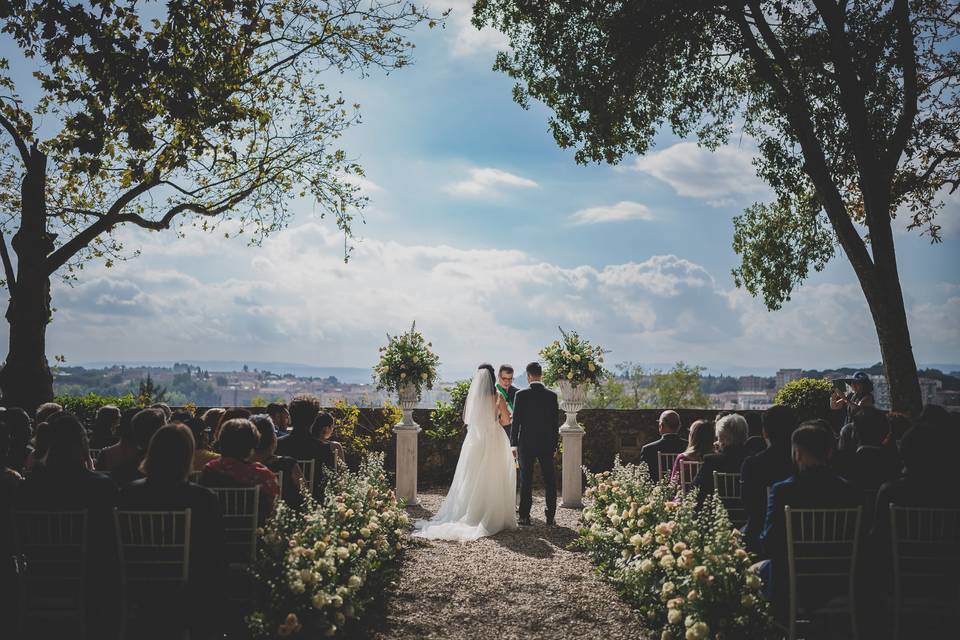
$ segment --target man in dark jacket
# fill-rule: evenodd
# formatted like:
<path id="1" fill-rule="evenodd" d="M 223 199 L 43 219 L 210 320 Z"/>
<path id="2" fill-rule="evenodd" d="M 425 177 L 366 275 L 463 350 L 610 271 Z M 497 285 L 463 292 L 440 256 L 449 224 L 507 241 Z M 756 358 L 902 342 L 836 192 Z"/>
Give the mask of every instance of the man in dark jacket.
<path id="1" fill-rule="evenodd" d="M 661 437 L 657 440 L 647 444 L 641 449 L 641 460 L 647 465 L 651 478 L 655 481 L 659 481 L 661 477 L 659 466 L 659 453 L 679 454 L 686 449 L 687 443 L 679 434 L 681 427 L 680 418 L 676 411 L 668 410 L 661 413 L 658 423 L 658 429 Z M 670 474 L 670 469 L 664 469 L 665 474 Z"/>
<path id="2" fill-rule="evenodd" d="M 761 570 L 768 596 L 773 603 L 775 613 L 779 619 L 786 620 L 789 596 L 785 506 L 797 508 L 852 508 L 860 506 L 860 493 L 829 467 L 828 463 L 834 440 L 830 432 L 818 426 L 806 425 L 797 429 L 792 435 L 793 457 L 798 471 L 787 479 L 773 485 L 768 502 L 767 513 L 761 543 L 766 554 L 770 559 Z"/>
<path id="3" fill-rule="evenodd" d="M 308 394 L 294 396 L 289 404 L 289 411 L 291 423 L 291 433 L 279 438 L 276 451 L 277 455 L 286 456 L 299 460 L 315 460 L 313 495 L 321 496 L 327 475 L 335 465 L 335 455 L 331 446 L 314 436 L 314 429 L 320 431 L 334 424 L 333 418 L 329 413 L 321 412 L 319 399 L 315 396 Z"/>
<path id="4" fill-rule="evenodd" d="M 760 534 L 763 529 L 767 503 L 767 491 L 772 485 L 785 479 L 792 475 L 794 471 L 791 452 L 791 437 L 798 424 L 792 408 L 782 405 L 776 405 L 765 411 L 762 416 L 762 429 L 767 448 L 763 451 L 745 459 L 741 467 L 742 499 L 748 520 L 744 527 L 745 541 L 748 550 L 754 553 L 760 553 Z"/>
<path id="5" fill-rule="evenodd" d="M 559 441 L 558 425 L 559 407 L 557 395 L 545 387 L 541 381 L 542 369 L 539 363 L 533 361 L 525 368 L 530 386 L 516 394 L 510 440 L 512 446 L 516 448 L 520 466 L 521 490 L 519 513 L 519 525 L 530 525 L 530 512 L 532 505 L 532 489 L 534 466 L 539 461 L 546 491 L 546 521 L 548 525 L 553 525 L 556 509 L 556 487 L 554 457 Z"/>

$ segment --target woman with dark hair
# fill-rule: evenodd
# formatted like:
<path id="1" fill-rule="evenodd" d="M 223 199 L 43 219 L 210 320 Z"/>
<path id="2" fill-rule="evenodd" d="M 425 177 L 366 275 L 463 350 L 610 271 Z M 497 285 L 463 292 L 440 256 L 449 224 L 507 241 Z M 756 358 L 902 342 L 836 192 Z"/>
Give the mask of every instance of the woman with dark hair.
<path id="1" fill-rule="evenodd" d="M 268 414 L 259 414 L 251 417 L 250 420 L 259 432 L 260 438 L 255 450 L 253 460 L 262 464 L 275 473 L 282 473 L 284 481 L 282 492 L 282 498 L 290 507 L 299 507 L 303 501 L 300 488 L 304 480 L 303 473 L 296 459 L 286 456 L 280 456 L 276 455 L 277 442 L 276 427 Z"/>
<path id="2" fill-rule="evenodd" d="M 113 405 L 106 405 L 101 407 L 97 410 L 90 439 L 90 445 L 92 448 L 101 449 L 108 447 L 116 443 L 118 439 L 116 431 L 119 425 L 121 417 L 121 412 L 119 408 Z"/>
<path id="3" fill-rule="evenodd" d="M 194 451 L 194 439 L 189 428 L 181 424 L 167 424 L 155 432 L 151 439 L 145 456 L 140 464 L 140 470 L 145 477 L 129 484 L 121 494 L 121 508 L 133 510 L 191 510 L 191 546 L 188 593 L 183 602 L 152 601 L 147 603 L 152 610 L 151 625 L 158 624 L 163 628 L 150 630 L 159 635 L 149 635 L 148 630 L 140 630 L 150 637 L 172 637 L 168 625 L 178 628 L 190 625 L 193 636 L 208 638 L 216 637 L 221 621 L 218 594 L 223 593 L 225 566 L 223 553 L 224 535 L 219 502 L 215 494 L 204 487 L 188 482 Z M 185 620 L 176 615 L 181 611 L 188 611 L 189 619 Z"/>
<path id="4" fill-rule="evenodd" d="M 252 414 L 248 409 L 235 407 L 225 410 L 220 416 L 217 424 L 215 428 L 212 432 L 212 441 L 214 449 L 219 451 L 219 446 L 220 432 L 225 422 L 235 419 L 248 419 Z"/>
<path id="5" fill-rule="evenodd" d="M 315 420 L 313 430 L 315 437 L 323 444 L 329 447 L 332 456 L 332 461 L 329 465 L 335 469 L 340 462 L 345 462 L 343 446 L 339 442 L 332 440 L 336 429 L 336 425 L 331 414 L 322 411 Z"/>
<path id="6" fill-rule="evenodd" d="M 117 428 L 118 442 L 103 449 L 95 462 L 95 466 L 98 471 L 110 472 L 117 466 L 127 464 L 134 460 L 140 455 L 140 451 L 133 427 L 133 417 L 141 410 L 134 408 L 122 412 Z"/>
<path id="7" fill-rule="evenodd" d="M 671 481 L 677 483 L 680 479 L 681 462 L 685 460 L 702 462 L 705 456 L 714 453 L 715 429 L 715 422 L 701 419 L 696 421 L 690 426 L 688 438 L 688 448 L 675 459 L 671 475 Z"/>
<path id="8" fill-rule="evenodd" d="M 24 471 L 26 476 L 39 471 L 43 468 L 45 458 L 49 447 L 49 423 L 45 421 L 37 424 L 33 434 L 32 443 L 32 451 L 29 452 L 24 464 Z"/>
<path id="9" fill-rule="evenodd" d="M 262 521 L 272 513 L 276 500 L 279 496 L 279 485 L 274 473 L 262 464 L 254 460 L 254 452 L 260 440 L 259 431 L 249 419 L 241 418 L 233 418 L 222 423 L 219 438 L 221 457 L 208 463 L 204 468 L 201 478 L 201 484 L 210 487 L 245 487 L 260 486 L 260 520 Z"/>
<path id="10" fill-rule="evenodd" d="M 183 422 L 191 431 L 193 435 L 195 443 L 195 448 L 192 466 L 192 471 L 202 471 L 207 463 L 220 457 L 220 454 L 212 450 L 209 441 L 209 432 L 205 421 L 198 418 L 189 418 Z"/>
<path id="11" fill-rule="evenodd" d="M 32 422 L 27 412 L 18 407 L 9 407 L 3 413 L 3 421 L 6 426 L 8 435 L 8 447 L 5 456 L 6 466 L 22 475 L 25 470 L 25 463 L 33 449 L 31 444 L 32 434 Z"/>

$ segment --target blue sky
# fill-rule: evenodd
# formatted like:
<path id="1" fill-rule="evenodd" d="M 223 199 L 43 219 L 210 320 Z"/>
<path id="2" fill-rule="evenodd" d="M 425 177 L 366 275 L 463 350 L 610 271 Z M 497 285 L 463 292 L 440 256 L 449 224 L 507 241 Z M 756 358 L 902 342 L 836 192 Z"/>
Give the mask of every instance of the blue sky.
<path id="1" fill-rule="evenodd" d="M 142 256 L 108 271 L 93 265 L 74 288 L 56 285 L 53 299 L 58 312 L 49 334 L 50 354 L 64 354 L 68 362 L 207 359 L 284 361 L 333 366 L 368 366 L 386 331 L 401 331 L 413 320 L 433 339 L 448 372 L 458 373 L 483 360 L 524 363 L 555 336 L 558 323 L 610 348 L 609 360 L 660 363 L 682 360 L 719 370 L 752 369 L 762 373 L 783 366 L 819 367 L 880 359 L 871 321 L 849 264 L 840 256 L 799 290 L 782 311 L 771 313 L 734 286 L 729 272 L 739 262 L 731 247 L 733 215 L 768 193 L 750 168 L 751 142 L 735 134 L 731 144 L 712 154 L 663 132 L 654 151 L 643 158 L 627 158 L 619 167 L 575 165 L 572 151 L 558 149 L 547 128 L 548 111 L 536 104 L 527 112 L 511 101 L 511 80 L 490 70 L 501 36 L 476 32 L 468 23 L 469 3 L 457 0 L 446 28 L 416 34 L 416 64 L 387 76 L 331 77 L 330 85 L 362 105 L 363 123 L 346 134 L 345 149 L 367 169 L 363 187 L 371 200 L 351 263 L 342 265 L 341 242 L 329 220 L 319 221 L 305 202 L 291 228 L 268 240 L 261 249 L 203 234 L 176 241 L 170 236 L 129 232 L 128 237 L 143 248 Z M 945 242 L 934 246 L 917 234 L 898 233 L 898 251 L 917 357 L 922 362 L 960 362 L 960 258 L 955 246 L 960 233 L 960 204 L 954 199 L 943 215 Z"/>

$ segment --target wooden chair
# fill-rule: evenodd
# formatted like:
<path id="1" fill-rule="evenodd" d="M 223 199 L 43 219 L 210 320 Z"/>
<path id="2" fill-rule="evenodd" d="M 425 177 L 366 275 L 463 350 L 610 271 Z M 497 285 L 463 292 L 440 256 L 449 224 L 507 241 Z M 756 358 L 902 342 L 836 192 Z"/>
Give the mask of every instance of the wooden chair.
<path id="1" fill-rule="evenodd" d="M 672 453 L 658 452 L 657 456 L 657 480 L 661 480 L 665 477 L 669 478 L 675 462 L 680 453 Z"/>
<path id="2" fill-rule="evenodd" d="M 798 509 L 785 506 L 789 587 L 789 640 L 796 640 L 799 605 L 799 582 L 816 583 L 818 588 L 822 588 L 825 582 L 847 581 L 847 598 L 835 599 L 808 613 L 846 614 L 850 615 L 851 629 L 854 640 L 860 638 L 856 616 L 855 569 L 858 555 L 862 508 Z"/>
<path id="3" fill-rule="evenodd" d="M 137 600 L 151 601 L 159 589 L 182 600 L 186 598 L 190 563 L 191 509 L 173 511 L 146 511 L 122 510 L 114 508 L 114 517 L 117 545 L 121 568 L 121 609 L 125 638 L 130 619 L 135 616 Z M 185 623 L 181 632 L 181 637 L 189 637 Z M 174 611 L 183 611 L 188 603 L 184 602 Z"/>
<path id="4" fill-rule="evenodd" d="M 101 448 L 89 448 L 88 450 L 90 458 L 95 464 L 100 454 L 103 449 Z"/>
<path id="5" fill-rule="evenodd" d="M 235 488 L 210 488 L 217 496 L 220 503 L 223 522 L 226 557 L 232 570 L 241 570 L 252 563 L 256 556 L 256 535 L 260 486 Z"/>
<path id="6" fill-rule="evenodd" d="M 50 511 L 16 510 L 14 514 L 14 543 L 19 593 L 17 628 L 19 637 L 24 637 L 27 621 L 31 619 L 49 620 L 66 619 L 78 632 L 77 637 L 83 637 L 85 628 L 85 593 L 88 510 Z"/>
<path id="7" fill-rule="evenodd" d="M 742 486 L 741 473 L 726 473 L 714 471 L 713 475 L 715 492 L 725 506 L 732 525 L 738 529 L 746 523 L 747 515 L 742 499 Z"/>
<path id="8" fill-rule="evenodd" d="M 890 505 L 890 524 L 894 577 L 893 619 L 894 623 L 894 640 L 899 640 L 902 629 L 902 619 L 905 612 L 922 615 L 926 618 L 954 619 L 953 628 L 960 624 L 960 591 L 954 573 L 960 565 L 960 508 L 924 508 Z M 926 594 L 916 597 L 905 598 L 904 593 L 929 590 L 931 586 L 952 588 L 953 592 L 942 598 L 933 598 Z"/>
<path id="9" fill-rule="evenodd" d="M 316 460 L 311 459 L 309 460 L 297 460 L 297 462 L 300 466 L 302 471 L 304 485 L 308 488 L 308 492 L 313 495 L 315 488 L 315 482 Z"/>
<path id="10" fill-rule="evenodd" d="M 680 473 L 680 487 L 682 493 L 686 493 L 693 485 L 695 479 L 699 473 L 704 463 L 700 461 L 685 460 L 681 460 Z"/>
<path id="11" fill-rule="evenodd" d="M 197 471 L 191 471 L 189 474 L 189 481 L 192 483 L 199 484 L 202 476 L 202 469 Z"/>
<path id="12" fill-rule="evenodd" d="M 279 498 L 277 499 L 282 499 L 283 495 L 284 481 L 284 474 L 281 470 L 276 472 L 274 472 L 277 479 L 279 490 Z"/>

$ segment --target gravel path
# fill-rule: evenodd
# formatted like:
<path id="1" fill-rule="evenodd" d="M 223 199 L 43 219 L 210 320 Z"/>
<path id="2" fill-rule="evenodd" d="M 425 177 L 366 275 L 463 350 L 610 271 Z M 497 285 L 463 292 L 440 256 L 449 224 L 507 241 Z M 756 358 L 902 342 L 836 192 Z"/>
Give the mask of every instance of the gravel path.
<path id="1" fill-rule="evenodd" d="M 582 552 L 566 550 L 575 537 L 579 511 L 559 508 L 554 528 L 545 526 L 543 492 L 533 500 L 533 526 L 464 544 L 440 541 L 425 542 L 407 551 L 396 588 L 388 594 L 372 628 L 365 634 L 377 640 L 411 640 L 425 638 L 520 640 L 584 638 L 635 639 L 645 636 L 639 619 L 611 588 L 596 577 L 589 559 Z M 436 491 L 420 495 L 422 506 L 408 510 L 412 518 L 430 517 L 439 507 L 443 496 Z"/>

